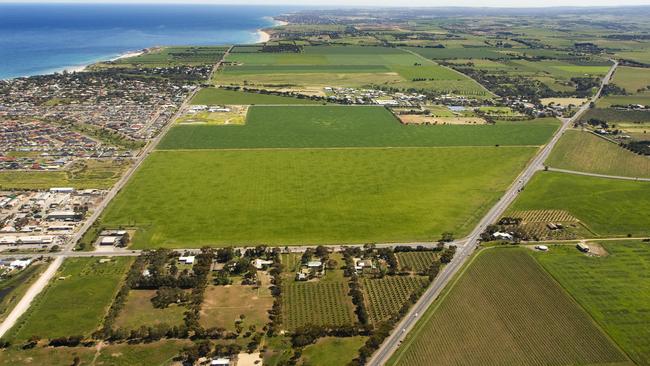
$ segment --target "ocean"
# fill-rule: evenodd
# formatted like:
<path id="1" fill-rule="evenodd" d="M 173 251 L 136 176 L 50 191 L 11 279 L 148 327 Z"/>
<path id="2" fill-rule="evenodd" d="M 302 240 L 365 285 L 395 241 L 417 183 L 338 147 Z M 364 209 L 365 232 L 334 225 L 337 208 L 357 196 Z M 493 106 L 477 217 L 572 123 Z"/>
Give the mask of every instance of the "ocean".
<path id="1" fill-rule="evenodd" d="M 112 59 L 123 54 L 154 46 L 173 45 L 213 45 L 253 43 L 259 40 L 258 30 L 275 24 L 271 17 L 294 9 L 287 7 L 263 6 L 118 4 L 12 4 L 2 3 L 0 7 L 0 79 L 51 73 L 64 70 L 72 70 L 102 60 Z"/>

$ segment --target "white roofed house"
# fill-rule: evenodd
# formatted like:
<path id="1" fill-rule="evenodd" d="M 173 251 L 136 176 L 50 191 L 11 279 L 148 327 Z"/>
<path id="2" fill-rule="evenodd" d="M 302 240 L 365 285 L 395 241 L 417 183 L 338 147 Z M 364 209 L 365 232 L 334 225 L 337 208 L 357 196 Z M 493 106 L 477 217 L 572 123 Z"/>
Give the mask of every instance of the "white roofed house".
<path id="1" fill-rule="evenodd" d="M 178 258 L 179 262 L 186 264 L 194 264 L 195 260 L 195 256 L 181 256 Z"/>
<path id="2" fill-rule="evenodd" d="M 273 261 L 269 260 L 265 260 L 257 258 L 252 262 L 254 267 L 259 270 L 264 268 L 273 264 Z"/>

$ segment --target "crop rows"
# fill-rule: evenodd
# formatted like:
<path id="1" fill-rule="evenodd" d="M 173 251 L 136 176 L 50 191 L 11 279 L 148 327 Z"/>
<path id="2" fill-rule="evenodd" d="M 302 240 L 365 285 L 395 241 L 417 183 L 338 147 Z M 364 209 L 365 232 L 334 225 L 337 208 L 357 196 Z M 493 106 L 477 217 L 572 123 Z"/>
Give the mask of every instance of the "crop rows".
<path id="1" fill-rule="evenodd" d="M 578 222 L 578 219 L 573 216 L 568 212 L 563 210 L 527 210 L 523 211 L 514 211 L 510 216 L 521 218 L 523 222 L 529 223 L 538 222 L 546 223 L 565 222 Z"/>
<path id="2" fill-rule="evenodd" d="M 398 312 L 403 305 L 408 301 L 410 296 L 417 290 L 427 286 L 429 281 L 426 277 L 420 276 L 391 276 L 378 279 L 363 278 L 362 283 L 363 289 L 368 305 L 368 312 L 369 318 L 372 323 L 377 323 L 387 319 Z"/>
<path id="3" fill-rule="evenodd" d="M 283 286 L 282 303 L 284 325 L 286 329 L 291 330 L 308 324 L 319 325 L 346 325 L 355 323 L 355 315 L 352 308 L 352 304 L 347 294 L 348 290 L 347 284 L 343 282 L 289 282 Z"/>
<path id="4" fill-rule="evenodd" d="M 479 255 L 430 316 L 422 316 L 426 321 L 414 330 L 412 339 L 403 345 L 391 364 L 406 365 L 563 365 L 626 362 L 627 358 L 597 326 L 591 318 L 533 258 L 526 249 L 489 249 Z"/>
<path id="5" fill-rule="evenodd" d="M 410 271 L 415 272 L 423 272 L 427 270 L 436 259 L 436 253 L 429 251 L 424 251 L 422 252 L 405 252 L 396 254 L 399 264 L 401 270 L 410 268 Z"/>

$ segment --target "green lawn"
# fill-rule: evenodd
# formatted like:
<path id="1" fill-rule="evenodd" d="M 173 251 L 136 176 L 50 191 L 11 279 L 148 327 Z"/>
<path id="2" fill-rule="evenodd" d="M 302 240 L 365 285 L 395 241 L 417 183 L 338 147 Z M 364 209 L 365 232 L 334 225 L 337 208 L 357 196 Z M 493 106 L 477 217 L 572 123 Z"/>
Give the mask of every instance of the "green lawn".
<path id="1" fill-rule="evenodd" d="M 627 364 L 627 358 L 597 325 L 593 320 L 535 260 L 528 249 L 518 248 L 492 248 L 479 253 L 448 291 L 434 306 L 430 307 L 390 361 L 388 365 L 550 365 Z"/>
<path id="2" fill-rule="evenodd" d="M 347 365 L 358 355 L 358 351 L 365 343 L 367 337 L 358 336 L 342 338 L 327 337 L 318 340 L 315 344 L 305 347 L 302 354 L 302 360 L 304 365 L 317 366 Z"/>
<path id="3" fill-rule="evenodd" d="M 574 130 L 568 130 L 561 139 L 545 163 L 551 167 L 599 174 L 634 177 L 650 177 L 650 158 L 636 154 L 591 133 Z"/>
<path id="4" fill-rule="evenodd" d="M 314 104 L 319 102 L 308 99 L 303 99 L 256 93 L 229 90 L 218 88 L 205 88 L 200 90 L 192 100 L 192 104 L 199 105 L 240 105 L 263 104 Z"/>
<path id="5" fill-rule="evenodd" d="M 566 210 L 585 224 L 599 236 L 622 236 L 628 234 L 635 236 L 642 236 L 650 233 L 648 222 L 650 215 L 650 183 L 591 177 L 551 172 L 540 172 L 535 176 L 512 206 L 513 210 L 534 210 L 553 209 Z"/>
<path id="6" fill-rule="evenodd" d="M 546 143 L 559 124 L 556 119 L 542 119 L 534 121 L 502 122 L 495 125 L 445 125 L 437 126 L 415 125 L 403 125 L 384 107 L 324 106 L 277 106 L 269 107 L 258 106 L 249 108 L 246 125 L 220 126 L 177 126 L 170 130 L 157 148 L 162 149 L 221 149 L 244 148 L 295 148 L 318 147 L 404 147 L 459 146 L 518 145 L 540 145 Z"/>
<path id="7" fill-rule="evenodd" d="M 19 340 L 27 339 L 35 335 L 45 338 L 52 338 L 79 335 L 88 336 L 99 327 L 112 301 L 133 258 L 123 257 L 116 257 L 107 263 L 99 263 L 99 258 L 67 258 L 50 284 L 36 299 L 27 312 L 10 332 L 10 337 Z"/>
<path id="8" fill-rule="evenodd" d="M 627 242 L 602 242 L 609 255 L 602 257 L 586 256 L 576 250 L 574 246 L 552 246 L 549 252 L 536 254 L 536 258 L 612 337 L 638 365 L 650 365 L 650 278 L 647 274 L 650 267 L 650 245 L 637 241 Z"/>
<path id="9" fill-rule="evenodd" d="M 159 151 L 152 154 L 103 214 L 102 223 L 106 226 L 135 226 L 140 228 L 133 239 L 135 248 L 172 247 L 182 248 L 221 245 L 264 243 L 280 245 L 310 243 L 335 243 L 428 240 L 437 239 L 443 231 L 453 231 L 459 236 L 467 232 L 484 212 L 502 193 L 537 149 L 533 147 L 476 147 L 470 148 L 351 149 L 267 150 L 232 151 Z"/>

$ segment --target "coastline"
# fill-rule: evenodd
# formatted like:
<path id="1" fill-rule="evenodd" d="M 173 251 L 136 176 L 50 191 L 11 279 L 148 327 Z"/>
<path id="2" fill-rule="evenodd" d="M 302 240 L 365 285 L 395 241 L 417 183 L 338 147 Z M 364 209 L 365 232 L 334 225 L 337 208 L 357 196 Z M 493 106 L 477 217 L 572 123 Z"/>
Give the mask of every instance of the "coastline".
<path id="1" fill-rule="evenodd" d="M 274 24 L 267 28 L 259 29 L 257 30 L 258 38 L 257 42 L 255 43 L 264 43 L 270 41 L 271 37 L 271 35 L 267 30 L 271 28 L 288 25 L 289 23 L 285 21 L 275 19 L 275 18 L 270 17 L 270 19 Z"/>

